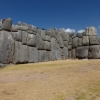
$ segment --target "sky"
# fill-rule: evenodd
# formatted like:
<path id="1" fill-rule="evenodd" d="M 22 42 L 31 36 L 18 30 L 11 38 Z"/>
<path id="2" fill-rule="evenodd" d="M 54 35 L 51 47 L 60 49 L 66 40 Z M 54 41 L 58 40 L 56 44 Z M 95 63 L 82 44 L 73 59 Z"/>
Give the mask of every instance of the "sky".
<path id="1" fill-rule="evenodd" d="M 100 38 L 100 0 L 2 0 L 0 3 L 0 19 L 5 18 L 12 18 L 13 20 L 13 24 L 17 24 L 18 22 L 19 21 L 24 22 L 28 24 L 31 24 L 38 27 L 39 28 L 43 28 L 47 29 L 52 28 L 59 28 L 57 29 L 63 28 L 67 31 L 71 31 L 77 33 L 78 31 L 80 32 L 84 30 L 85 30 L 86 27 L 93 26 L 97 28 L 98 34 Z"/>

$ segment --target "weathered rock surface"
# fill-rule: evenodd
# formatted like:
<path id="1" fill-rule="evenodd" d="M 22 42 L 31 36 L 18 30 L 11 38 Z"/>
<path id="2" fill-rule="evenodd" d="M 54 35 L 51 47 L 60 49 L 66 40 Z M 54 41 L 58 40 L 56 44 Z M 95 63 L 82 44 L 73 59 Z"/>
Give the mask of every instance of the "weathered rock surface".
<path id="1" fill-rule="evenodd" d="M 22 31 L 22 44 L 25 45 L 27 44 L 27 40 L 28 34 L 26 31 Z"/>
<path id="2" fill-rule="evenodd" d="M 82 45 L 85 46 L 89 46 L 89 36 L 83 36 L 82 41 Z"/>
<path id="3" fill-rule="evenodd" d="M 2 30 L 11 31 L 12 29 L 12 19 L 11 18 L 7 18 L 2 24 L 0 30 Z"/>
<path id="4" fill-rule="evenodd" d="M 78 43 L 78 37 L 74 37 L 76 38 L 73 38 L 72 43 L 72 47 L 75 48 L 77 47 Z"/>
<path id="5" fill-rule="evenodd" d="M 90 45 L 99 45 L 99 40 L 98 36 L 89 36 L 90 41 Z"/>
<path id="6" fill-rule="evenodd" d="M 37 39 L 36 41 L 36 35 L 32 34 L 28 34 L 27 41 L 27 45 L 30 46 L 36 47 L 36 43 Z"/>
<path id="7" fill-rule="evenodd" d="M 17 41 L 15 41 L 15 48 L 14 55 L 14 59 L 13 63 L 15 64 L 20 63 L 28 63 L 29 61 L 29 50 L 27 45 L 22 45 L 22 43 Z"/>
<path id="8" fill-rule="evenodd" d="M 36 34 L 36 38 L 37 42 L 36 41 L 36 46 L 38 50 L 43 50 L 44 48 L 44 43 L 40 35 L 38 34 Z"/>
<path id="9" fill-rule="evenodd" d="M 88 53 L 89 47 L 87 46 L 82 46 L 84 47 L 80 47 L 76 48 L 76 57 L 80 59 L 88 58 Z"/>
<path id="10" fill-rule="evenodd" d="M 38 62 L 38 52 L 37 48 L 33 47 L 29 47 L 29 61 L 30 63 L 34 63 Z"/>
<path id="11" fill-rule="evenodd" d="M 14 51 L 14 42 L 12 37 L 11 32 L 3 31 L 4 30 L 0 31 L 0 63 L 3 63 L 7 64 L 12 63 Z"/>
<path id="12" fill-rule="evenodd" d="M 85 35 L 90 36 L 97 35 L 97 31 L 95 27 L 87 27 L 84 33 Z"/>
<path id="13" fill-rule="evenodd" d="M 51 43 L 47 41 L 44 41 L 44 50 L 50 51 L 51 49 Z"/>
<path id="14" fill-rule="evenodd" d="M 89 58 L 92 59 L 96 59 L 100 58 L 100 45 L 92 45 L 94 46 L 90 46 L 89 49 Z"/>

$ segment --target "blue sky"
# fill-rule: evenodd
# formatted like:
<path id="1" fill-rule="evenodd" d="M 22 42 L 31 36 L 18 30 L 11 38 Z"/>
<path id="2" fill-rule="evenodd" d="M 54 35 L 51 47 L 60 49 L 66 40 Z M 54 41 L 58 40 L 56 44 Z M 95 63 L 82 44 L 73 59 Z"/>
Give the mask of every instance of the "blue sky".
<path id="1" fill-rule="evenodd" d="M 99 36 L 100 36 L 100 4 L 100 0 L 2 0 L 0 3 L 0 18 L 6 18 L 10 17 L 13 19 L 13 23 L 16 24 L 17 24 L 18 21 L 26 22 L 26 23 L 35 25 L 36 26 L 39 28 L 44 28 L 48 29 L 49 28 L 53 28 L 55 27 L 59 29 L 59 28 L 63 28 L 68 29 L 66 28 L 75 29 L 75 32 L 82 29 L 84 30 L 85 28 L 89 26 L 93 26 L 97 28 Z"/>

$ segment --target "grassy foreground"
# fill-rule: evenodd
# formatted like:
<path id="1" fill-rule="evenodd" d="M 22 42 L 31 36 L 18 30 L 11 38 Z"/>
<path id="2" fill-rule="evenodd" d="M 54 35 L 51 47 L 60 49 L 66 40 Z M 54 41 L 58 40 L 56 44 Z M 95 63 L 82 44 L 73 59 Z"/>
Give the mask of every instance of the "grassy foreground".
<path id="1" fill-rule="evenodd" d="M 33 64 L 13 65 L 5 67 L 0 69 L 0 100 L 100 100 L 100 60 L 61 60 L 57 61 L 45 62 L 41 63 Z"/>

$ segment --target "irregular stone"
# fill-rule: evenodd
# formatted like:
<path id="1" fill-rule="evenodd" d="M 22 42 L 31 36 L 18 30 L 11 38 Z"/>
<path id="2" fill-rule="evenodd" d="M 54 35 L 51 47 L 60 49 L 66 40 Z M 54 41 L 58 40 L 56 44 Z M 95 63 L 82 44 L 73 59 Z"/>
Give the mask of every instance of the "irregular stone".
<path id="1" fill-rule="evenodd" d="M 28 33 L 26 31 L 22 31 L 22 44 L 25 45 L 27 44 Z"/>
<path id="2" fill-rule="evenodd" d="M 72 37 L 73 40 L 76 36 L 76 35 L 75 33 Z"/>
<path id="3" fill-rule="evenodd" d="M 69 37 L 69 45 L 72 45 L 72 37 Z"/>
<path id="4" fill-rule="evenodd" d="M 38 62 L 38 52 L 37 48 L 33 47 L 29 47 L 29 61 L 30 63 L 34 63 Z"/>
<path id="5" fill-rule="evenodd" d="M 44 40 L 46 40 L 46 35 L 45 34 L 46 30 L 41 30 L 41 36 L 42 40 L 46 41 Z"/>
<path id="6" fill-rule="evenodd" d="M 36 41 L 37 39 L 36 46 L 38 50 L 43 50 L 44 48 L 44 43 L 40 35 L 37 33 L 36 36 Z"/>
<path id="7" fill-rule="evenodd" d="M 32 34 L 28 34 L 27 41 L 27 45 L 30 46 L 36 47 L 36 35 Z"/>
<path id="8" fill-rule="evenodd" d="M 61 36 L 61 35 L 60 31 L 57 35 L 57 41 L 59 44 L 62 49 L 64 46 L 63 40 Z"/>
<path id="9" fill-rule="evenodd" d="M 19 32 L 11 32 L 14 40 L 22 42 L 22 31 L 20 30 L 17 31 Z"/>
<path id="10" fill-rule="evenodd" d="M 12 27 L 12 19 L 11 18 L 7 18 L 2 24 L 0 29 L 2 30 L 11 31 Z"/>
<path id="11" fill-rule="evenodd" d="M 76 35 L 78 38 L 82 38 L 83 34 L 84 33 L 78 33 Z"/>
<path id="12" fill-rule="evenodd" d="M 99 45 L 99 40 L 98 36 L 89 36 L 90 41 L 90 45 Z"/>
<path id="13" fill-rule="evenodd" d="M 67 47 L 68 47 L 68 41 L 64 41 L 64 46 Z"/>
<path id="14" fill-rule="evenodd" d="M 14 32 L 18 32 L 17 25 L 12 25 L 12 30 L 10 31 Z"/>
<path id="15" fill-rule="evenodd" d="M 44 41 L 44 50 L 50 51 L 51 49 L 51 43 L 47 41 Z"/>
<path id="16" fill-rule="evenodd" d="M 84 34 L 88 36 L 95 35 L 97 35 L 97 31 L 95 27 L 87 27 Z"/>
<path id="17" fill-rule="evenodd" d="M 92 45 L 94 46 L 90 46 L 89 49 L 89 58 L 92 59 L 96 59 L 100 58 L 100 45 Z"/>
<path id="18" fill-rule="evenodd" d="M 17 42 L 16 40 L 15 44 L 15 48 L 14 57 L 14 62 L 15 64 L 20 63 L 28 63 L 29 59 L 29 50 L 27 45 L 22 45 L 22 43 L 21 42 Z"/>
<path id="19" fill-rule="evenodd" d="M 76 58 L 82 59 L 87 58 L 88 58 L 88 51 L 89 47 L 87 46 L 82 46 L 84 47 L 80 47 L 76 48 Z"/>
<path id="20" fill-rule="evenodd" d="M 68 45 L 68 50 L 72 50 L 72 45 Z"/>
<path id="21" fill-rule="evenodd" d="M 74 37 L 76 38 L 73 38 L 72 43 L 72 47 L 75 48 L 77 47 L 78 43 L 78 37 Z"/>
<path id="22" fill-rule="evenodd" d="M 76 49 L 72 49 L 71 52 L 72 55 L 71 56 L 72 59 L 76 59 Z"/>
<path id="23" fill-rule="evenodd" d="M 89 37 L 87 36 L 83 36 L 82 41 L 82 45 L 85 46 L 89 46 Z"/>
<path id="24" fill-rule="evenodd" d="M 68 48 L 66 47 L 63 48 L 64 58 L 67 59 L 68 59 Z"/>
<path id="25" fill-rule="evenodd" d="M 72 56 L 71 55 L 71 50 L 68 50 L 68 57 L 70 60 Z"/>
<path id="26" fill-rule="evenodd" d="M 48 61 L 48 52 L 44 50 L 39 50 L 39 62 L 43 62 Z"/>
<path id="27" fill-rule="evenodd" d="M 81 46 L 82 46 L 82 38 L 78 38 L 78 47 Z"/>
<path id="28" fill-rule="evenodd" d="M 50 41 L 49 42 L 51 41 L 51 36 L 47 35 L 46 36 L 46 41 Z"/>
<path id="29" fill-rule="evenodd" d="M 11 32 L 3 31 L 4 30 L 0 31 L 0 63 L 2 63 L 7 64 L 12 63 L 14 50 L 14 41 L 12 37 Z"/>

